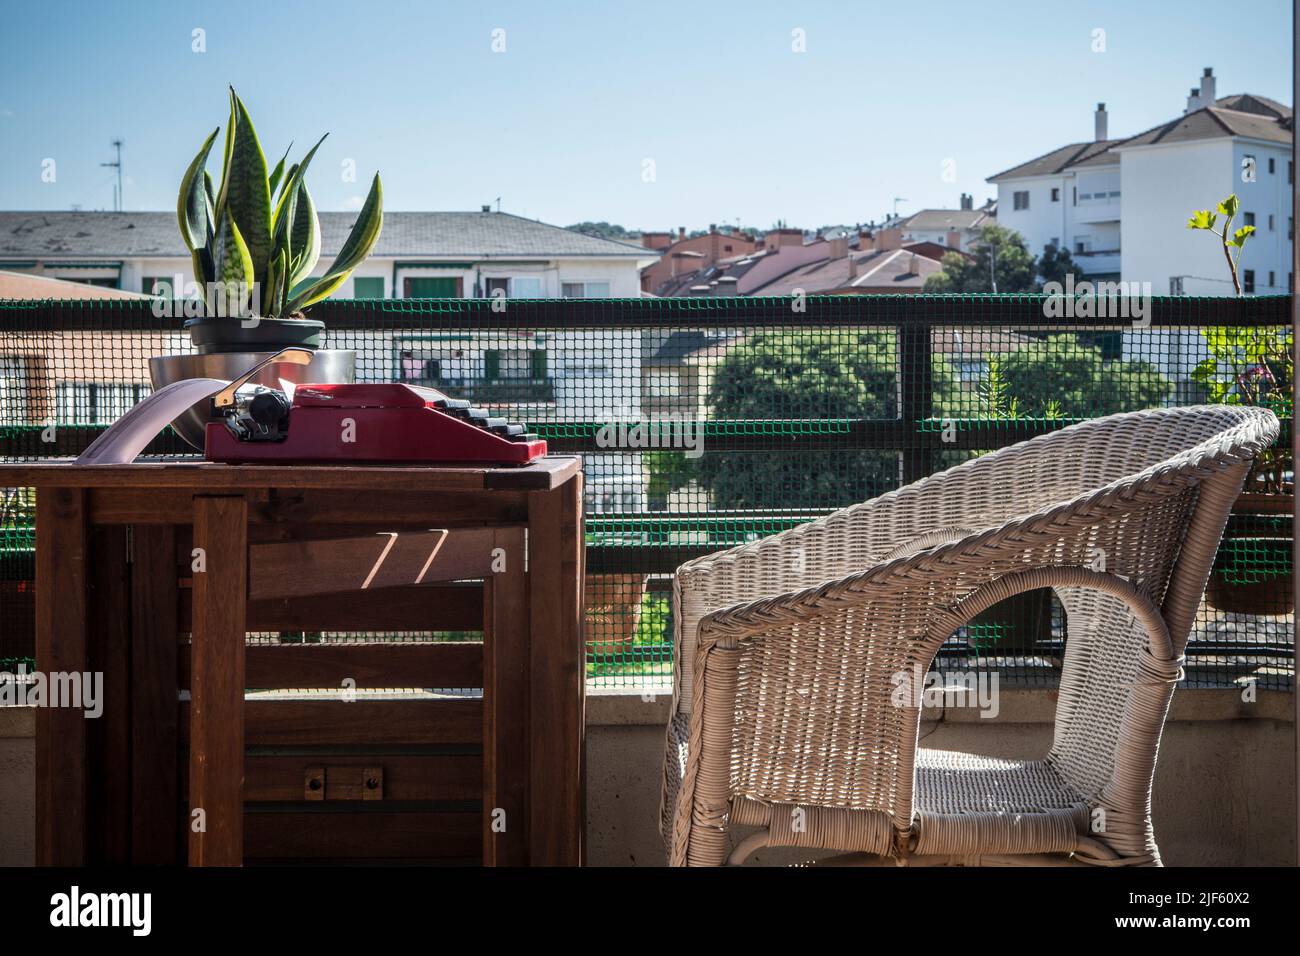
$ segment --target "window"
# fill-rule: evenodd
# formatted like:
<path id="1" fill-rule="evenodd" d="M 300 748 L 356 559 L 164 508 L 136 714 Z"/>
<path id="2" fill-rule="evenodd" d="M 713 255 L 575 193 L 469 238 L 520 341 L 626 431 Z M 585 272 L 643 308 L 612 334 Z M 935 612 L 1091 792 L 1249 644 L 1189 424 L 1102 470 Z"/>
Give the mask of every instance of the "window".
<path id="1" fill-rule="evenodd" d="M 1255 226 L 1256 222 L 1255 214 L 1252 212 L 1244 212 L 1244 225 L 1249 226 Z"/>
<path id="2" fill-rule="evenodd" d="M 565 298 L 597 298 L 610 297 L 610 282 L 600 282 L 588 281 L 586 282 L 563 282 L 561 288 L 561 296 Z"/>
<path id="3" fill-rule="evenodd" d="M 1029 191 L 1015 191 L 1013 194 L 1013 210 L 1029 210 Z"/>
<path id="4" fill-rule="evenodd" d="M 484 293 L 487 298 L 499 297 L 505 297 L 509 295 L 509 282 L 508 278 L 489 277 L 485 279 L 484 288 Z"/>
<path id="5" fill-rule="evenodd" d="M 382 277 L 354 277 L 353 298 L 358 299 L 384 299 L 384 281 Z"/>
<path id="6" fill-rule="evenodd" d="M 142 279 L 141 291 L 145 294 L 157 296 L 164 298 L 176 298 L 172 293 L 173 277 L 147 276 Z"/>
<path id="7" fill-rule="evenodd" d="M 1060 188 L 1051 188 L 1051 202 L 1058 202 L 1060 199 Z"/>
<path id="8" fill-rule="evenodd" d="M 534 299 L 543 297 L 542 278 L 533 276 L 517 277 L 510 278 L 510 293 L 513 298 L 521 298 Z"/>
<path id="9" fill-rule="evenodd" d="M 461 279 L 457 277 L 406 277 L 404 281 L 404 297 L 411 298 L 438 298 L 459 297 L 461 293 Z"/>
<path id="10" fill-rule="evenodd" d="M 1275 227 L 1275 218 L 1274 214 L 1269 214 L 1268 221 L 1268 227 L 1269 231 L 1274 231 Z"/>
<path id="11" fill-rule="evenodd" d="M 1243 271 L 1243 292 L 1247 294 L 1253 294 L 1255 291 L 1255 271 L 1248 269 Z"/>
<path id="12" fill-rule="evenodd" d="M 1268 274 L 1268 286 L 1270 289 L 1274 287 L 1275 283 L 1275 271 L 1270 270 Z"/>
<path id="13" fill-rule="evenodd" d="M 144 383 L 59 382 L 56 387 L 55 402 L 55 419 L 70 424 L 105 424 L 112 423 L 147 395 L 151 389 Z"/>
<path id="14" fill-rule="evenodd" d="M 1275 174 L 1275 158 L 1271 156 L 1268 160 L 1268 174 Z"/>
<path id="15" fill-rule="evenodd" d="M 546 350 L 517 350 L 488 350 L 484 352 L 484 379 L 489 382 L 508 380 L 544 380 L 547 376 L 548 363 Z"/>

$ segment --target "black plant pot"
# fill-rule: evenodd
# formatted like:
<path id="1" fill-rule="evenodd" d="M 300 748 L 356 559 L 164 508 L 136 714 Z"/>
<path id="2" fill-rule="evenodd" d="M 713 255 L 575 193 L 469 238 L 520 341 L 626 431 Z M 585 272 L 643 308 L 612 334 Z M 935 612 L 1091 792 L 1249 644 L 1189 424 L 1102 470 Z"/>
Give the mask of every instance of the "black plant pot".
<path id="1" fill-rule="evenodd" d="M 309 319 L 280 319 L 266 318 L 242 320 L 234 317 L 203 317 L 188 320 L 183 326 L 189 333 L 198 354 L 242 352 L 272 352 L 295 346 L 316 349 L 320 348 L 324 325 L 322 321 Z"/>

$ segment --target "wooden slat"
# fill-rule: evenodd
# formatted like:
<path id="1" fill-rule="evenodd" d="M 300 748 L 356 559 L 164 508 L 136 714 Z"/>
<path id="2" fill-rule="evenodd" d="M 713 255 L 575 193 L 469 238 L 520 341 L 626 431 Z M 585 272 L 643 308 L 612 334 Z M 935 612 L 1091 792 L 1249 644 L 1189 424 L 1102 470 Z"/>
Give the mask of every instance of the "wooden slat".
<path id="1" fill-rule="evenodd" d="M 36 663 L 42 672 L 85 672 L 87 661 L 87 596 L 86 563 L 88 543 L 84 493 L 76 489 L 40 487 L 37 492 L 36 572 L 37 576 Z M 36 860 L 39 865 L 78 866 L 86 863 L 86 720 L 82 710 L 70 707 L 42 707 L 36 713 Z"/>
<path id="2" fill-rule="evenodd" d="M 263 802 L 304 802 L 304 770 L 309 767 L 377 767 L 383 770 L 383 801 L 451 801 L 472 802 L 480 800 L 482 793 L 482 757 L 476 753 L 423 755 L 399 754 L 336 755 L 314 752 L 307 755 L 248 755 L 245 760 L 244 804 Z M 182 780 L 182 795 L 186 783 Z"/>
<path id="3" fill-rule="evenodd" d="M 528 861 L 529 726 L 528 721 L 529 618 L 524 533 L 520 530 L 498 531 L 494 547 L 500 548 L 505 561 L 504 568 L 484 582 L 484 636 L 483 677 L 484 681 L 483 862 L 489 866 L 525 865 Z"/>
<path id="4" fill-rule="evenodd" d="M 378 530 L 351 537 L 264 543 L 250 545 L 249 596 L 253 599 L 288 598 L 339 592 L 355 592 L 478 578 L 490 573 L 493 533 L 492 529 L 437 529 L 431 530 L 388 531 Z"/>
<path id="5" fill-rule="evenodd" d="M 384 859 L 477 858 L 481 812 L 252 812 L 245 815 L 245 855 L 249 860 L 290 859 Z"/>
<path id="6" fill-rule="evenodd" d="M 203 551 L 204 569 L 193 576 L 192 705 L 190 709 L 190 803 L 189 861 L 192 866 L 233 866 L 242 865 L 243 827 L 242 784 L 244 753 L 244 700 L 245 604 L 248 586 L 246 529 L 247 505 L 242 497 L 195 497 L 194 544 Z M 200 809 L 202 826 L 196 826 Z"/>
<path id="7" fill-rule="evenodd" d="M 351 678 L 357 688 L 475 688 L 483 685 L 483 644 L 475 642 L 456 643 L 369 642 L 352 644 L 252 644 L 246 646 L 246 686 L 260 689 L 341 687 L 343 680 Z M 190 680 L 190 646 L 179 647 L 179 687 L 188 689 Z"/>
<path id="8" fill-rule="evenodd" d="M 139 525 L 134 527 L 131 596 L 132 648 L 132 698 L 131 715 L 133 731 L 133 862 L 138 865 L 175 864 L 180 856 L 176 835 L 175 810 L 178 798 L 177 655 L 177 628 L 178 590 L 174 557 L 176 528 L 166 525 Z"/>
<path id="9" fill-rule="evenodd" d="M 445 745 L 450 744 L 480 745 L 482 741 L 482 700 L 477 698 L 460 699 L 364 700 L 248 700 L 245 704 L 245 742 L 247 746 Z M 182 729 L 188 727 L 190 704 L 184 701 L 180 706 Z M 182 745 L 188 745 L 188 734 L 182 733 Z"/>
<path id="10" fill-rule="evenodd" d="M 322 630 L 378 632 L 393 631 L 477 631 L 482 629 L 482 588 L 478 582 L 413 586 L 344 594 L 329 594 L 295 598 L 272 598 L 248 602 L 247 623 L 249 631 L 318 631 Z M 189 601 L 181 601 L 176 630 L 188 633 L 191 625 Z"/>
<path id="11" fill-rule="evenodd" d="M 379 465 L 282 465 L 274 464 L 234 465 L 189 461 L 82 466 L 63 461 L 0 465 L 0 480 L 6 487 L 71 487 L 202 488 L 213 493 L 246 488 L 335 489 L 411 491 L 429 493 L 493 490 L 534 490 L 555 488 L 580 471 L 580 458 L 554 455 L 520 467 L 455 467 L 424 465 L 391 466 Z"/>
<path id="12" fill-rule="evenodd" d="M 88 616 L 88 670 L 101 676 L 98 690 L 103 711 L 98 718 L 87 722 L 88 862 L 95 864 L 126 865 L 132 862 L 132 794 L 131 761 L 132 735 L 130 708 L 124 704 L 130 697 L 131 628 L 130 605 L 131 600 L 127 529 L 122 526 L 91 528 L 91 559 L 88 569 L 89 584 L 88 601 L 94 612 Z"/>
<path id="13" fill-rule="evenodd" d="M 365 491 L 321 489 L 280 491 L 258 483 L 255 491 L 242 492 L 249 502 L 250 541 L 284 540 L 290 537 L 330 536 L 371 529 L 380 524 L 398 528 L 474 526 L 487 522 L 506 523 L 521 521 L 526 513 L 526 492 L 449 492 L 433 495 L 405 490 L 376 496 L 371 489 Z M 88 489 L 90 520 L 97 524 L 164 524 L 187 525 L 192 521 L 193 488 L 139 488 L 117 486 Z"/>
<path id="14" fill-rule="evenodd" d="M 530 778 L 529 864 L 533 865 L 582 865 L 585 811 L 585 650 L 582 625 L 583 549 L 582 516 L 582 477 L 579 473 L 565 485 L 551 492 L 534 492 L 530 497 L 529 528 L 529 603 L 532 632 L 530 652 Z"/>

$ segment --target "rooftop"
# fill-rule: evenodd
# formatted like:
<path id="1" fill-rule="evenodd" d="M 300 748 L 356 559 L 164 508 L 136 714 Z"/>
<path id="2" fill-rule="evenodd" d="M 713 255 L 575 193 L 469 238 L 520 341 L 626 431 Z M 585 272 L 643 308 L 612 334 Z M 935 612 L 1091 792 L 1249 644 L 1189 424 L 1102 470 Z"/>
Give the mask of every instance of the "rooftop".
<path id="1" fill-rule="evenodd" d="M 637 245 L 585 235 L 564 228 L 502 212 L 385 212 L 382 232 L 372 257 L 624 257 L 636 259 L 653 258 L 657 253 Z M 11 258 L 188 257 L 173 212 L 0 211 L 0 258 Z M 334 256 L 342 246 L 358 213 L 350 212 L 320 212 L 322 256 Z"/>
<path id="2" fill-rule="evenodd" d="M 1250 94 L 1234 94 L 1216 99 L 1215 105 L 1195 110 L 1129 138 L 1071 143 L 989 177 L 987 182 L 1059 174 L 1073 167 L 1118 164 L 1117 150 L 1139 146 L 1230 137 L 1241 137 L 1290 144 L 1292 137 L 1293 114 L 1290 108 L 1269 98 Z"/>

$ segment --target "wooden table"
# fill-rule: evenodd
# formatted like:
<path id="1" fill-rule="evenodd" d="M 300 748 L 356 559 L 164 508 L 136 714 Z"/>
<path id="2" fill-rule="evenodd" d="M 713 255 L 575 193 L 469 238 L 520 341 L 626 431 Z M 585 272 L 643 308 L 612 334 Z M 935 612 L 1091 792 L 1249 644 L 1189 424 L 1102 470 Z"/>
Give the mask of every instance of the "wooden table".
<path id="1" fill-rule="evenodd" d="M 105 710 L 97 721 L 70 707 L 37 710 L 36 767 L 37 860 L 46 865 L 177 862 L 182 827 L 191 865 L 238 865 L 258 851 L 245 833 L 245 774 L 258 749 L 300 740 L 365 744 L 413 739 L 450 745 L 444 766 L 481 746 L 481 772 L 461 774 L 481 787 L 481 811 L 417 814 L 430 853 L 375 823 L 377 845 L 407 856 L 434 858 L 480 847 L 486 864 L 581 864 L 584 840 L 584 706 L 582 473 L 579 458 L 553 456 L 519 468 L 227 465 L 191 461 L 84 467 L 62 462 L 0 466 L 0 487 L 36 487 L 37 669 L 45 673 L 103 671 Z M 482 695 L 431 701 L 402 711 L 403 730 L 369 720 L 396 710 L 348 698 L 292 707 L 244 700 L 247 687 L 461 687 L 481 676 Z M 369 631 L 456 629 L 479 622 L 483 644 L 248 645 L 245 632 L 271 629 Z M 341 763 L 328 789 L 310 768 L 303 799 L 371 798 L 343 779 L 372 773 Z M 269 799 L 291 796 L 295 781 L 260 779 L 285 763 L 266 758 L 248 781 Z M 465 795 L 435 778 L 426 789 L 394 779 L 389 789 L 411 796 Z M 185 765 L 176 762 L 188 736 L 188 815 L 184 814 Z M 289 813 L 271 822 L 270 831 L 293 830 Z M 177 705 L 188 672 L 191 702 Z M 189 648 L 177 638 L 188 626 Z"/>

